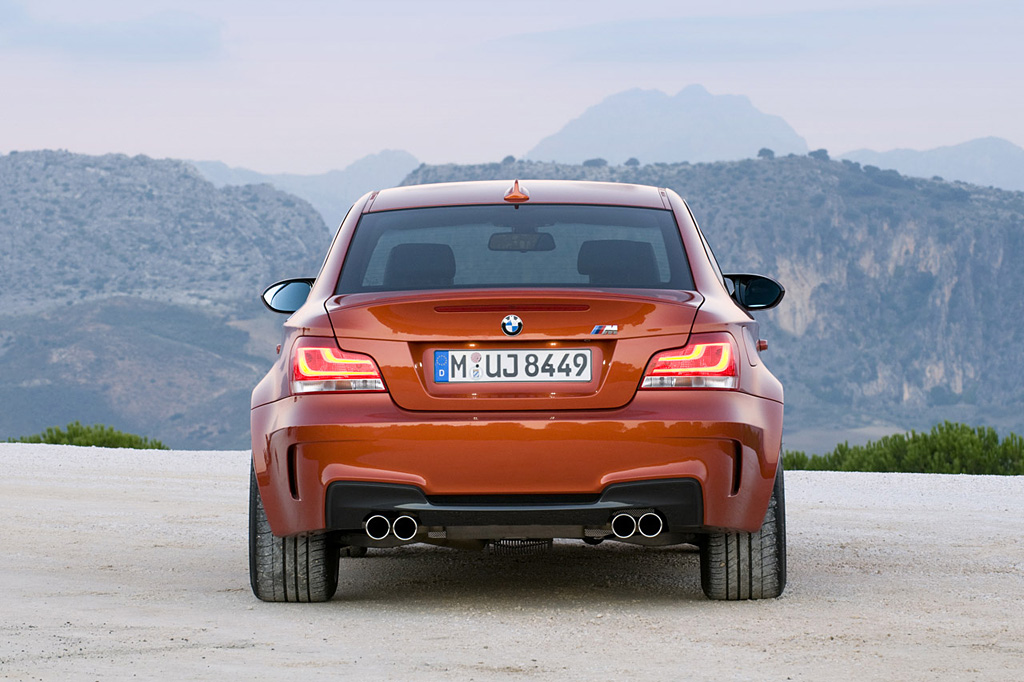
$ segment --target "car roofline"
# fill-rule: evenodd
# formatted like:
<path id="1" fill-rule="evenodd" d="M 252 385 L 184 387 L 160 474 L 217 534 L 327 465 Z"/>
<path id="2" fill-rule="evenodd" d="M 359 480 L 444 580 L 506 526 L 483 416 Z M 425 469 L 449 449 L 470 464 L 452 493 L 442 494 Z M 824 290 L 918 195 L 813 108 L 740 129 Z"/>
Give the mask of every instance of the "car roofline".
<path id="1" fill-rule="evenodd" d="M 663 209 L 670 209 L 665 191 L 652 186 L 605 182 L 527 179 L 519 179 L 520 185 L 529 192 L 529 201 L 516 204 L 578 204 L 624 206 Z M 375 193 L 365 206 L 363 213 L 415 208 L 467 205 L 501 205 L 506 203 L 504 198 L 516 179 L 502 180 L 458 182 L 415 185 L 385 189 Z"/>

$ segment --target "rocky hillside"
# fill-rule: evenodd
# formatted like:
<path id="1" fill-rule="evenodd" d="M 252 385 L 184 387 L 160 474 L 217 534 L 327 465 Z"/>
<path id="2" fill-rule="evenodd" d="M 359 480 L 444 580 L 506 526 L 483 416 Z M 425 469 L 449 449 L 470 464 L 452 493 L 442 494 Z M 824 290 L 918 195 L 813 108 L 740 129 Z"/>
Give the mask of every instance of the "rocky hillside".
<path id="1" fill-rule="evenodd" d="M 280 319 L 266 312 L 257 299 L 263 286 L 288 275 L 315 274 L 332 235 L 313 208 L 303 201 L 265 185 L 217 189 L 185 162 L 113 155 L 96 157 L 45 151 L 0 155 L 0 279 L 8 289 L 0 301 L 0 437 L 25 435 L 74 420 L 104 423 L 157 438 L 176 447 L 246 447 L 248 394 L 273 357 Z"/>
<path id="2" fill-rule="evenodd" d="M 1024 194 L 956 183 L 910 178 L 874 167 L 801 156 L 724 163 L 588 167 L 526 162 L 464 166 L 423 166 L 406 179 L 407 184 L 476 179 L 547 178 L 585 179 L 669 186 L 686 198 L 726 270 L 762 272 L 779 278 L 787 287 L 787 297 L 778 310 L 757 314 L 771 343 L 768 360 L 787 386 L 787 417 L 790 427 L 861 426 L 874 422 L 921 428 L 945 418 L 1024 430 L 1024 275 Z"/>
<path id="3" fill-rule="evenodd" d="M 8 289 L 0 299 L 0 438 L 30 434 L 77 419 L 155 437 L 176 448 L 247 448 L 249 391 L 272 361 L 282 318 L 264 310 L 257 297 L 263 286 L 281 277 L 315 274 L 332 234 L 308 203 L 265 185 L 217 188 L 186 163 L 116 155 L 93 157 L 57 152 L 26 152 L 0 157 L 0 279 Z M 471 166 L 421 166 L 405 183 L 502 178 L 581 178 L 669 186 L 685 196 L 727 270 L 774 274 L 789 291 L 780 309 L 759 314 L 769 341 L 768 361 L 786 383 L 788 429 L 851 428 L 877 424 L 920 429 L 944 418 L 1024 431 L 1024 269 L 1024 194 L 913 178 L 846 161 L 790 156 L 724 163 L 588 167 L 518 161 Z"/>
<path id="4" fill-rule="evenodd" d="M 0 314 L 122 295 L 193 304 L 234 303 L 268 280 L 291 271 L 287 264 L 296 263 L 306 270 L 318 264 L 331 235 L 316 212 L 306 202 L 265 185 L 216 188 L 189 165 L 179 161 L 110 155 L 97 157 L 50 151 L 13 153 L 0 158 L 0 269 L 6 282 L 32 283 L 0 299 Z"/>

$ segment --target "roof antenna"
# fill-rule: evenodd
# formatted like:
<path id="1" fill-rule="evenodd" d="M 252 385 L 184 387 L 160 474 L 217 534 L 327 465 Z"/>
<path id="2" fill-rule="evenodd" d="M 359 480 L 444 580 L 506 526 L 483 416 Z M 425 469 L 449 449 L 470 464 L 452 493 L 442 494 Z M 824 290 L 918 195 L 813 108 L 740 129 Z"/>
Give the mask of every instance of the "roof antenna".
<path id="1" fill-rule="evenodd" d="M 509 188 L 504 196 L 504 201 L 515 204 L 523 203 L 529 200 L 529 194 L 525 187 L 521 187 L 517 178 L 512 187 Z"/>

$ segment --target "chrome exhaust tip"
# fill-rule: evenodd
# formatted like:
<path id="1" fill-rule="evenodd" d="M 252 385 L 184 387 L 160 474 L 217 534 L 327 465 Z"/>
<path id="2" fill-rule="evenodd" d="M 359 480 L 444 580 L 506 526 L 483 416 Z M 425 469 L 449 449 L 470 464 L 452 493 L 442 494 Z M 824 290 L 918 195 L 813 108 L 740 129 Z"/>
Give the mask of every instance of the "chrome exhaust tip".
<path id="1" fill-rule="evenodd" d="M 664 526 L 661 517 L 655 513 L 649 512 L 642 515 L 637 522 L 636 526 L 641 535 L 648 538 L 652 538 L 658 535 L 662 532 Z"/>
<path id="2" fill-rule="evenodd" d="M 407 541 L 414 538 L 418 531 L 418 523 L 413 517 L 406 515 L 401 515 L 393 523 L 391 528 L 392 532 L 397 539 L 403 541 Z"/>
<path id="3" fill-rule="evenodd" d="M 617 538 L 624 539 L 631 537 L 637 530 L 637 520 L 632 516 L 625 513 L 620 513 L 613 517 L 611 524 L 612 532 Z"/>
<path id="4" fill-rule="evenodd" d="M 367 535 L 374 540 L 382 540 L 386 538 L 391 531 L 391 522 L 385 517 L 379 514 L 371 516 L 367 519 L 364 525 Z"/>

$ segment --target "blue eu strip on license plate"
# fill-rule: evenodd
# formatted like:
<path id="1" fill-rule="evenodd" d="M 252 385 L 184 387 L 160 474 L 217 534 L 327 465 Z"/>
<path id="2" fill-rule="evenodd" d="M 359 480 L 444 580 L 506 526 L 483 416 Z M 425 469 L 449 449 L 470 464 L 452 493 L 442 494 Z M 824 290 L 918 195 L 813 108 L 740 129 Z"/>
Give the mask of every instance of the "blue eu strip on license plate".
<path id="1" fill-rule="evenodd" d="M 566 349 L 525 349 L 507 350 L 497 349 L 475 350 L 434 350 L 434 383 L 514 383 L 568 382 L 581 383 L 589 382 L 592 377 L 591 348 L 570 348 Z"/>
<path id="2" fill-rule="evenodd" d="M 449 380 L 449 351 L 434 351 L 434 381 L 437 383 L 447 383 Z"/>

